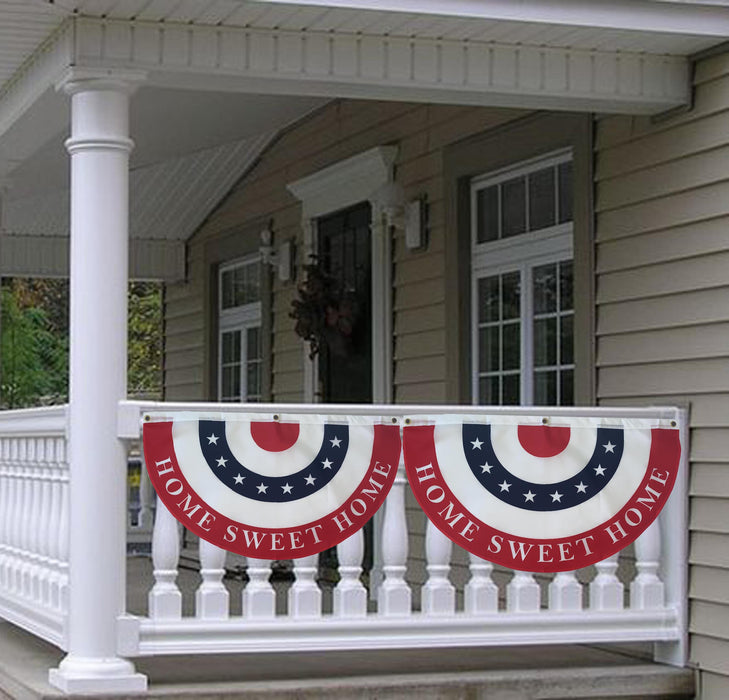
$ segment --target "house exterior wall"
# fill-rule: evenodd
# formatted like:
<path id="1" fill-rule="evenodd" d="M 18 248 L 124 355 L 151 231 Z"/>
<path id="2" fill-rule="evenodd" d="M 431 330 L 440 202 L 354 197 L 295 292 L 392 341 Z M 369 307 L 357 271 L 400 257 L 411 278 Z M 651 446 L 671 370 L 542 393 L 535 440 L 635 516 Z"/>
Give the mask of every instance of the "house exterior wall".
<path id="1" fill-rule="evenodd" d="M 599 120 L 596 130 L 596 214 L 597 398 L 602 405 L 680 404 L 690 406 L 690 658 L 701 670 L 702 699 L 729 697 L 729 374 L 729 56 L 723 55 L 698 62 L 695 74 L 695 102 L 691 111 L 665 119 L 618 117 Z"/>
<path id="2" fill-rule="evenodd" d="M 213 287 L 210 277 L 215 260 L 224 259 L 219 251 L 221 238 L 239 239 L 239 255 L 258 249 L 258 234 L 272 219 L 276 244 L 289 239 L 297 239 L 300 259 L 303 255 L 300 203 L 285 189 L 288 183 L 376 146 L 397 143 L 396 180 L 404 186 L 406 198 L 426 195 L 429 203 L 429 242 L 424 252 L 407 251 L 402 234 L 396 235 L 393 248 L 394 398 L 398 403 L 443 403 L 447 400 L 445 349 L 445 243 L 446 237 L 442 151 L 450 143 L 524 116 L 522 111 L 344 100 L 333 102 L 285 133 L 264 153 L 259 163 L 234 188 L 192 239 L 188 247 L 186 283 L 168 286 L 166 300 L 165 396 L 167 400 L 214 400 L 215 386 L 211 374 L 215 359 L 211 356 Z M 304 352 L 289 315 L 297 284 L 273 280 L 270 399 L 277 402 L 302 401 Z"/>

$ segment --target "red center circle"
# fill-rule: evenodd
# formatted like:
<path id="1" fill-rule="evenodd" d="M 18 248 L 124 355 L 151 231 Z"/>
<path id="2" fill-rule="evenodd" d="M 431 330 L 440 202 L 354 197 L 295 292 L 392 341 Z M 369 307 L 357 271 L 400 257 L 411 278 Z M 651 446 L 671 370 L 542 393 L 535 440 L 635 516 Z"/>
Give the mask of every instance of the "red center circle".
<path id="1" fill-rule="evenodd" d="M 261 448 L 267 451 L 276 452 L 287 450 L 295 444 L 298 438 L 300 429 L 298 423 L 264 422 L 251 422 L 251 435 L 255 443 Z"/>
<path id="2" fill-rule="evenodd" d="M 535 457 L 548 458 L 559 454 L 569 445 L 570 435 L 570 427 L 555 427 L 543 425 L 532 426 L 518 425 L 518 439 L 524 450 Z"/>

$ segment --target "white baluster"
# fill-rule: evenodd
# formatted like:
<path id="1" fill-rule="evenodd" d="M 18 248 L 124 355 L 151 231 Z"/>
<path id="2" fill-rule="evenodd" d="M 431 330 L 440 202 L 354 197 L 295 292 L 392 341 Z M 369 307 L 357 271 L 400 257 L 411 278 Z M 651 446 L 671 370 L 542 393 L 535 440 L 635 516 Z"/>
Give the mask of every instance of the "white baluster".
<path id="1" fill-rule="evenodd" d="M 249 581 L 242 593 L 242 605 L 243 615 L 249 618 L 262 619 L 269 619 L 275 617 L 276 607 L 276 592 L 269 581 L 270 575 L 270 561 L 247 557 L 248 566 L 247 570 Z"/>
<path id="2" fill-rule="evenodd" d="M 520 571 L 515 571 L 513 576 L 507 587 L 507 611 L 511 613 L 516 613 L 539 612 L 541 604 L 541 590 L 532 573 Z"/>
<path id="3" fill-rule="evenodd" d="M 316 582 L 316 576 L 318 572 L 318 555 L 316 554 L 294 560 L 294 570 L 295 580 L 288 592 L 288 613 L 293 619 L 312 618 L 321 617 L 322 594 Z"/>
<path id="4" fill-rule="evenodd" d="M 50 581 L 52 572 L 51 541 L 51 527 L 50 523 L 52 492 L 52 464 L 53 456 L 51 440 L 43 440 L 43 458 L 40 488 L 40 521 L 38 525 L 39 557 L 40 571 L 38 597 L 39 602 L 44 605 L 50 605 Z"/>
<path id="5" fill-rule="evenodd" d="M 49 524 L 49 557 L 51 561 L 52 572 L 49 581 L 48 603 L 53 609 L 58 609 L 60 605 L 59 601 L 61 552 L 59 537 L 59 532 L 61 528 L 61 518 L 63 490 L 61 465 L 55 462 L 52 471 L 52 479 L 49 483 L 50 489 Z"/>
<path id="6" fill-rule="evenodd" d="M 229 593 L 222 581 L 225 571 L 226 550 L 220 548 L 200 538 L 199 543 L 199 551 L 202 581 L 196 592 L 195 600 L 197 617 L 203 619 L 226 619 L 229 615 Z"/>
<path id="7" fill-rule="evenodd" d="M 363 531 L 360 529 L 337 546 L 340 580 L 333 592 L 333 612 L 335 616 L 344 617 L 362 617 L 367 615 L 367 592 L 360 580 L 362 570 L 361 565 L 364 553 L 364 540 Z"/>
<path id="8" fill-rule="evenodd" d="M 8 518 L 10 511 L 10 478 L 8 466 L 8 460 L 9 442 L 6 437 L 5 439 L 0 439 L 0 590 L 5 590 L 7 587 L 7 569 L 10 555 L 9 548 L 9 522 Z"/>
<path id="9" fill-rule="evenodd" d="M 452 549 L 452 542 L 428 520 L 426 528 L 426 539 L 425 543 L 428 579 L 422 589 L 422 611 L 430 615 L 444 615 L 453 614 L 455 610 L 455 589 L 448 579 Z"/>
<path id="10" fill-rule="evenodd" d="M 57 536 L 59 565 L 58 566 L 59 576 L 58 599 L 59 609 L 64 613 L 68 611 L 69 601 L 69 574 L 70 520 L 69 465 L 68 461 L 67 444 L 64 438 L 59 438 L 57 445 L 57 453 L 59 457 L 60 509 L 59 527 Z"/>
<path id="11" fill-rule="evenodd" d="M 138 516 L 137 527 L 143 530 L 150 530 L 153 522 L 153 511 L 152 506 L 155 493 L 150 480 L 144 461 L 142 459 L 140 479 L 140 510 Z"/>
<path id="12" fill-rule="evenodd" d="M 583 588 L 577 579 L 574 572 L 558 572 L 549 585 L 548 591 L 549 599 L 549 609 L 553 611 L 578 611 L 582 609 L 583 601 Z"/>
<path id="13" fill-rule="evenodd" d="M 635 542 L 635 550 L 637 577 L 631 582 L 630 591 L 630 603 L 632 609 L 657 609 L 665 606 L 665 594 L 664 585 L 658 575 L 661 554 L 660 523 L 656 519 Z"/>
<path id="14" fill-rule="evenodd" d="M 27 459 L 28 447 L 28 441 L 25 437 L 21 442 L 21 458 L 23 462 L 23 470 L 21 475 L 22 493 L 20 516 L 20 523 L 19 544 L 21 563 L 17 577 L 17 593 L 23 597 L 28 597 L 28 585 L 30 568 L 29 551 L 32 524 L 30 520 L 32 511 L 33 483 Z"/>
<path id="15" fill-rule="evenodd" d="M 27 586 L 28 597 L 35 602 L 40 602 L 40 581 L 41 571 L 39 551 L 41 547 L 42 497 L 42 470 L 39 463 L 40 459 L 39 450 L 40 440 L 30 440 L 31 450 L 29 457 L 32 461 L 31 492 L 31 507 L 29 520 L 28 535 L 29 567 Z"/>
<path id="16" fill-rule="evenodd" d="M 492 613 L 498 611 L 498 587 L 491 578 L 493 567 L 491 563 L 471 553 L 469 553 L 470 563 L 469 567 L 471 576 L 464 590 L 464 611 L 470 614 L 476 615 Z"/>
<path id="17" fill-rule="evenodd" d="M 163 503 L 158 500 L 152 540 L 152 555 L 155 583 L 148 596 L 149 617 L 157 619 L 181 619 L 182 601 L 182 596 L 176 582 L 178 571 L 180 548 L 178 523 Z"/>
<path id="18" fill-rule="evenodd" d="M 20 551 L 20 545 L 22 526 L 21 518 L 23 497 L 23 490 L 22 469 L 19 459 L 20 443 L 19 439 L 14 439 L 12 445 L 12 490 L 10 528 L 10 543 L 12 558 L 8 575 L 8 590 L 12 593 L 19 591 L 18 584 L 19 567 L 21 562 Z"/>
<path id="19" fill-rule="evenodd" d="M 595 564 L 597 575 L 589 585 L 590 609 L 595 610 L 621 610 L 624 605 L 624 587 L 616 575 L 618 564 L 618 555 L 616 554 L 611 557 Z"/>
<path id="20" fill-rule="evenodd" d="M 405 487 L 406 481 L 404 465 L 400 465 L 393 485 L 385 502 L 382 529 L 382 543 L 381 547 L 384 579 L 377 592 L 378 613 L 385 616 L 393 616 L 410 615 L 412 607 L 412 592 L 405 580 L 406 566 L 408 551 L 408 537 L 405 507 Z"/>

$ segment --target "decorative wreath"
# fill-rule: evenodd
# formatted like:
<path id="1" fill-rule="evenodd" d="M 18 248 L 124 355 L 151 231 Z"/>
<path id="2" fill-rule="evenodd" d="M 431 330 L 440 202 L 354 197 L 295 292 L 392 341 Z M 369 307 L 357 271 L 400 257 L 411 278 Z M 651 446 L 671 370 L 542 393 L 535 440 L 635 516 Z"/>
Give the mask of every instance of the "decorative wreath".
<path id="1" fill-rule="evenodd" d="M 352 339 L 360 309 L 360 304 L 354 290 L 344 288 L 341 282 L 332 275 L 324 271 L 314 257 L 314 262 L 304 266 L 305 279 L 298 287 L 298 298 L 293 300 L 290 315 L 296 322 L 294 330 L 298 336 L 310 343 L 310 357 L 312 360 L 325 344 L 332 354 L 339 356 L 347 356 L 352 350 Z"/>

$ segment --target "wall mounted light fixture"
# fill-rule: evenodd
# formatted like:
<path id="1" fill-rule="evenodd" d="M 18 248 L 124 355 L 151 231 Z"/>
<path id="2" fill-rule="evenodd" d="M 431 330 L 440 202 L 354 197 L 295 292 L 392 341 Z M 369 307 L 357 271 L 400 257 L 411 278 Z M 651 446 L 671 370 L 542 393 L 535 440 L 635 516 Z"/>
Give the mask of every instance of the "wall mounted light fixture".
<path id="1" fill-rule="evenodd" d="M 274 249 L 273 243 L 273 238 L 272 221 L 266 228 L 261 231 L 260 236 L 261 244 L 259 248 L 259 252 L 263 263 L 270 265 L 276 269 L 278 277 L 280 281 L 287 281 L 293 279 L 294 259 L 294 255 L 295 251 L 293 242 L 290 239 L 284 242 Z"/>

